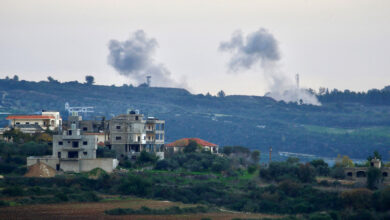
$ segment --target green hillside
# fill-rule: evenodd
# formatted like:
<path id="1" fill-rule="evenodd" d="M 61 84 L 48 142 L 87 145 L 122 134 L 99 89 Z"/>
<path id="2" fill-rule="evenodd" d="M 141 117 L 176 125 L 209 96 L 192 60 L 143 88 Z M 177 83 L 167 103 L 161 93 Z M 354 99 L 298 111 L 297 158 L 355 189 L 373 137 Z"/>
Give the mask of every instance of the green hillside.
<path id="1" fill-rule="evenodd" d="M 49 82 L 33 82 L 1 79 L 0 84 L 0 113 L 31 113 L 38 112 L 43 109 L 60 110 L 65 119 L 67 114 L 63 108 L 66 101 L 72 106 L 95 106 L 95 114 L 88 117 L 103 115 L 109 118 L 116 114 L 125 113 L 128 108 L 138 109 L 147 116 L 154 116 L 166 120 L 166 141 L 170 142 L 183 137 L 198 137 L 222 145 L 241 145 L 266 151 L 272 145 L 274 152 L 283 151 L 311 154 L 322 156 L 334 157 L 339 154 L 348 155 L 353 158 L 364 158 L 376 149 L 386 158 L 389 159 L 390 141 L 390 107 L 387 93 L 376 103 L 368 103 L 367 94 L 353 95 L 353 99 L 345 98 L 344 93 L 340 93 L 344 99 L 337 99 L 337 94 L 327 94 L 319 97 L 323 104 L 322 106 L 299 105 L 292 103 L 277 102 L 270 98 L 258 96 L 239 96 L 235 95 L 223 97 L 207 96 L 201 94 L 195 95 L 183 89 L 171 88 L 155 88 L 124 86 L 119 87 L 113 86 L 90 85 L 74 82 L 59 83 L 55 81 Z M 6 114 L 1 114 L 0 122 L 3 127 L 7 124 L 5 120 Z M 359 95 L 365 96 L 364 102 L 360 100 Z"/>

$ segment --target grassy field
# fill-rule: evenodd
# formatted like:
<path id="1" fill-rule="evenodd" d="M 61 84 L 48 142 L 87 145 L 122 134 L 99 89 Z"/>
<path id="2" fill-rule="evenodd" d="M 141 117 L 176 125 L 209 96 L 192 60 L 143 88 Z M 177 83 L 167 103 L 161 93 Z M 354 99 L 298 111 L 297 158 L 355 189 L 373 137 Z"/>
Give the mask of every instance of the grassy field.
<path id="1" fill-rule="evenodd" d="M 239 218 L 277 218 L 281 216 L 271 215 L 231 212 L 221 209 L 220 212 L 196 214 L 168 215 L 161 216 L 151 215 L 138 215 L 116 216 L 111 216 L 104 213 L 105 210 L 117 208 L 127 208 L 138 209 L 144 206 L 154 209 L 164 209 L 172 206 L 187 207 L 197 206 L 196 205 L 165 201 L 150 200 L 133 197 L 120 198 L 120 197 L 113 196 L 111 197 L 107 197 L 100 202 L 86 203 L 68 203 L 54 204 L 34 205 L 16 206 L 0 208 L 0 219 L 57 219 L 55 220 L 64 219 L 187 219 L 192 220 L 206 218 L 217 220 Z"/>

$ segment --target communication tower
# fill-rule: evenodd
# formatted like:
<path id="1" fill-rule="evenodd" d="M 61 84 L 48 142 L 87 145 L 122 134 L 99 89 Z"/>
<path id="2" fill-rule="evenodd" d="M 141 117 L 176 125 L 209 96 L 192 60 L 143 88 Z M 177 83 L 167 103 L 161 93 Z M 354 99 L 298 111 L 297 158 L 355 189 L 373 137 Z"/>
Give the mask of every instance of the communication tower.
<path id="1" fill-rule="evenodd" d="M 151 85 L 151 78 L 153 78 L 149 75 L 150 76 L 146 76 L 146 83 L 149 88 Z"/>
<path id="2" fill-rule="evenodd" d="M 299 82 L 300 78 L 299 80 L 299 75 L 298 72 L 295 76 L 296 80 L 296 85 L 299 90 L 300 84 L 299 86 Z"/>

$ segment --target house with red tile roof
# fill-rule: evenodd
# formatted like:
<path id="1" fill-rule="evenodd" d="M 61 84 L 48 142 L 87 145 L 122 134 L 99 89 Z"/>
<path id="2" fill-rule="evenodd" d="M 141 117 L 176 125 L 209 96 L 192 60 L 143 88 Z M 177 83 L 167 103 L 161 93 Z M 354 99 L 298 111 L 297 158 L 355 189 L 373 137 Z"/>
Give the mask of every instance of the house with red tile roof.
<path id="1" fill-rule="evenodd" d="M 190 143 L 190 141 L 192 141 L 196 142 L 198 146 L 199 146 L 204 150 L 209 151 L 212 153 L 218 153 L 218 145 L 201 139 L 199 138 L 183 138 L 170 143 L 165 145 L 166 150 L 169 152 L 174 153 L 181 151 L 183 151 L 184 147 L 188 146 Z"/>
<path id="2" fill-rule="evenodd" d="M 35 127 L 39 128 L 39 126 L 42 130 L 51 129 L 49 130 L 54 130 L 62 126 L 62 120 L 59 112 L 51 111 L 42 111 L 42 115 L 10 115 L 6 117 L 6 120 L 9 120 L 10 127 L 17 128 L 31 127 L 31 128 Z M 34 129 L 38 132 L 39 132 L 39 129 Z M 23 132 L 25 131 L 21 129 L 19 129 Z M 25 132 L 28 133 L 32 133 L 30 132 Z"/>

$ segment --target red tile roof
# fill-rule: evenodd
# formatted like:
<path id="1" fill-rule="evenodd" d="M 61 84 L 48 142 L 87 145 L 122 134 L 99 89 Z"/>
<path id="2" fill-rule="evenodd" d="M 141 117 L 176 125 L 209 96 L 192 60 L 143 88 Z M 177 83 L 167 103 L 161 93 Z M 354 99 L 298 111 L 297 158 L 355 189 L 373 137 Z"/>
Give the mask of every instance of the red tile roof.
<path id="1" fill-rule="evenodd" d="M 218 145 L 208 142 L 199 138 L 182 138 L 184 139 L 180 139 L 174 142 L 170 143 L 164 146 L 169 147 L 175 147 L 186 146 L 188 145 L 190 140 L 192 140 L 196 142 L 198 144 L 202 146 L 212 146 L 210 147 L 218 146 Z"/>
<path id="2" fill-rule="evenodd" d="M 50 115 L 11 115 L 7 117 L 6 120 L 19 119 L 55 119 L 55 117 Z"/>

